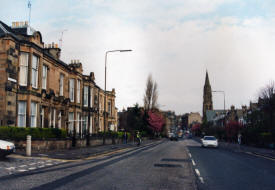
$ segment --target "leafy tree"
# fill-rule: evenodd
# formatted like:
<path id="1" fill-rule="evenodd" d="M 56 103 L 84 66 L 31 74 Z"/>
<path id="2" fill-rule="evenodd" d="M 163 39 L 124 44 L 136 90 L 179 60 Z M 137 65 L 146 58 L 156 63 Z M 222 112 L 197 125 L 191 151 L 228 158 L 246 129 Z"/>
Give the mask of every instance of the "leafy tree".
<path id="1" fill-rule="evenodd" d="M 155 132 L 161 132 L 163 127 L 165 123 L 164 119 L 161 113 L 157 111 L 151 111 L 151 109 L 148 113 L 148 122 L 154 133 Z"/>

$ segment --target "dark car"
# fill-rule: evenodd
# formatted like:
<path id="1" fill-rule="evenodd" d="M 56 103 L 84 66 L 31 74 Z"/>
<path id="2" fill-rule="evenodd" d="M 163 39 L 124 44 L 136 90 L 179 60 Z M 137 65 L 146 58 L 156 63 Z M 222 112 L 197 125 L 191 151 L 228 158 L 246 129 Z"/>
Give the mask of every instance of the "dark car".
<path id="1" fill-rule="evenodd" d="M 178 141 L 178 136 L 176 134 L 172 134 L 170 138 L 171 141 Z"/>

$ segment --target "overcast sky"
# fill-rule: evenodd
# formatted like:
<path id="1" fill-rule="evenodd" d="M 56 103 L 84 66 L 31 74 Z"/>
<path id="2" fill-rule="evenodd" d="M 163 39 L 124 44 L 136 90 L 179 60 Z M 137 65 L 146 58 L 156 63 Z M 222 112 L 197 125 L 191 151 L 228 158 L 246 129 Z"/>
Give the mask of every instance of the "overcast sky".
<path id="1" fill-rule="evenodd" d="M 275 80 L 275 0 L 142 0 L 32 0 L 31 21 L 32 27 L 41 32 L 44 43 L 58 42 L 62 30 L 67 29 L 63 37 L 62 60 L 69 63 L 71 59 L 78 59 L 82 62 L 85 74 L 94 71 L 97 84 L 104 88 L 104 55 L 107 50 L 120 49 L 132 49 L 132 52 L 108 54 L 107 89 L 115 88 L 117 93 L 116 105 L 120 110 L 136 103 L 143 104 L 143 96 L 147 77 L 150 72 L 159 85 L 159 103 L 164 110 L 175 110 L 177 114 L 202 111 L 202 95 L 206 69 L 208 69 L 212 90 L 224 90 L 226 94 L 226 107 L 233 105 L 240 107 L 252 100 L 256 100 L 260 88 L 264 86 L 271 80 Z M 0 20 L 10 25 L 14 21 L 23 21 L 28 20 L 27 0 L 11 0 L 1 2 L 0 13 Z M 223 94 L 213 94 L 214 109 L 223 109 Z"/>

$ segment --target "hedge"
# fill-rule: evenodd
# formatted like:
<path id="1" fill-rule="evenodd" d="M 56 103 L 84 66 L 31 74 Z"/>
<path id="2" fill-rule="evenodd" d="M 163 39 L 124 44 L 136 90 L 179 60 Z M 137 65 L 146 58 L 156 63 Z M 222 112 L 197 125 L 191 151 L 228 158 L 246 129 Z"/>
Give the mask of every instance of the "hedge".
<path id="1" fill-rule="evenodd" d="M 67 135 L 66 130 L 54 128 L 35 128 L 15 127 L 7 127 L 3 126 L 5 127 L 0 127 L 0 139 L 19 140 L 25 140 L 27 135 L 31 135 L 33 140 L 34 139 L 40 140 L 43 139 L 63 139 L 67 137 Z"/>

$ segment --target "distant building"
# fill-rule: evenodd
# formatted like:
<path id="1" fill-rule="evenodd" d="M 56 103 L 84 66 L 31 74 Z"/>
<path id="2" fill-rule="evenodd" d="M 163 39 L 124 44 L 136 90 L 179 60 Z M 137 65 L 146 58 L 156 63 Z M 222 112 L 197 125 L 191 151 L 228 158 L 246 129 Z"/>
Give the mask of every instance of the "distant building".
<path id="1" fill-rule="evenodd" d="M 202 118 L 200 114 L 201 113 L 195 112 L 196 113 L 191 112 L 191 113 L 184 114 L 182 117 L 183 124 L 184 128 L 190 128 L 193 126 L 191 125 L 197 124 L 201 124 L 202 122 Z"/>
<path id="2" fill-rule="evenodd" d="M 240 109 L 235 109 L 235 106 L 232 105 L 230 110 L 225 110 L 225 113 L 224 110 L 207 110 L 206 113 L 206 120 L 207 122 L 211 122 L 216 126 L 225 126 L 227 123 L 232 122 L 237 122 L 244 125 L 245 124 L 247 123 L 247 116 L 249 109 L 248 111 L 247 106 L 242 106 L 242 108 Z"/>

